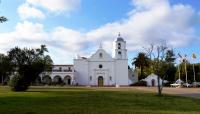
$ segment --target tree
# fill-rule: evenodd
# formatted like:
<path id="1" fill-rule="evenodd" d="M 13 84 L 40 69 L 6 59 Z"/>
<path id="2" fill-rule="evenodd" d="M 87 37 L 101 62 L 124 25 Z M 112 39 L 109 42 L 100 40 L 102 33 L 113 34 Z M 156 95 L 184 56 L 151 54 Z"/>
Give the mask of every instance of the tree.
<path id="1" fill-rule="evenodd" d="M 18 73 L 20 78 L 15 79 L 19 81 L 21 82 L 19 83 L 16 82 L 16 86 L 18 84 L 24 84 L 18 86 L 22 86 L 22 88 L 18 87 L 19 89 L 19 90 L 16 88 L 12 90 L 19 91 L 23 91 L 28 88 L 24 87 L 24 85 L 27 86 L 28 87 L 31 83 L 35 81 L 39 75 L 41 73 L 46 70 L 50 68 L 53 63 L 53 62 L 50 56 L 49 55 L 45 55 L 45 52 L 49 52 L 48 51 L 45 45 L 41 45 L 41 47 L 37 49 L 29 49 L 25 48 L 21 49 L 17 47 L 16 47 L 12 49 L 8 52 L 8 56 L 10 59 L 12 64 L 15 68 L 16 72 Z M 14 79 L 16 78 L 12 78 Z M 23 90 L 20 90 L 21 89 Z"/>
<path id="2" fill-rule="evenodd" d="M 134 66 L 140 68 L 141 73 L 140 78 L 141 79 L 145 78 L 144 77 L 144 71 L 143 73 L 144 67 L 148 67 L 149 66 L 149 62 L 150 62 L 148 57 L 147 57 L 145 53 L 140 52 L 136 58 L 133 58 L 132 63 L 132 65 L 136 65 Z"/>
<path id="3" fill-rule="evenodd" d="M 195 67 L 196 77 L 196 81 L 199 82 L 200 82 L 200 63 L 198 63 L 194 65 Z"/>
<path id="4" fill-rule="evenodd" d="M 176 60 L 175 55 L 173 51 L 174 50 L 167 50 L 166 52 L 165 61 L 165 65 L 166 63 L 165 68 L 167 72 L 166 73 L 167 76 L 166 79 L 171 82 L 175 80 L 175 78 L 176 68 L 174 64 L 175 60 Z"/>
<path id="5" fill-rule="evenodd" d="M 6 22 L 8 19 L 6 17 L 2 16 L 0 16 L 0 23 Z"/>
<path id="6" fill-rule="evenodd" d="M 151 66 L 154 72 L 158 77 L 157 82 L 158 80 L 158 95 L 160 96 L 162 95 L 162 91 L 163 87 L 164 86 L 160 85 L 160 79 L 162 76 L 163 81 L 167 75 L 166 74 L 167 70 L 163 70 L 165 63 L 164 65 L 165 61 L 164 61 L 166 57 L 167 48 L 169 48 L 163 45 L 158 45 L 155 47 L 152 43 L 150 47 L 150 48 L 144 48 L 147 50 L 147 54 L 151 57 L 153 56 L 153 58 L 151 58 Z"/>
<path id="7" fill-rule="evenodd" d="M 158 80 L 157 78 L 158 84 L 158 95 L 161 96 L 162 95 L 163 83 L 163 81 L 161 85 L 160 84 L 160 79 L 162 75 L 161 72 L 162 65 L 165 55 L 167 48 L 166 46 L 160 45 L 161 46 L 157 46 L 157 53 L 156 51 L 157 55 L 155 59 L 156 61 L 154 68 L 155 72 L 158 76 Z M 166 75 L 164 75 L 163 78 L 164 81 Z"/>
<path id="8" fill-rule="evenodd" d="M 8 57 L 9 56 L 3 55 L 5 54 L 0 54 L 0 70 L 1 82 L 3 86 L 6 82 L 7 84 L 7 82 L 4 81 L 9 78 L 8 75 L 11 74 L 12 68 L 10 61 Z"/>
<path id="9" fill-rule="evenodd" d="M 0 16 L 0 23 L 2 23 L 8 21 L 8 19 L 6 17 L 2 16 Z"/>
<path id="10" fill-rule="evenodd" d="M 193 68 L 193 64 L 190 64 L 188 61 L 186 65 L 187 69 L 187 79 L 188 83 L 192 83 L 194 81 Z M 185 69 L 185 63 L 182 63 L 178 66 L 180 66 L 180 76 L 181 80 L 185 81 L 186 83 L 186 77 L 185 72 L 186 74 Z M 196 81 L 200 81 L 199 72 L 200 74 L 200 64 L 194 64 L 196 75 L 197 73 L 196 77 Z M 179 77 L 178 70 L 176 73 L 176 79 L 180 78 Z"/>
<path id="11" fill-rule="evenodd" d="M 174 50 L 167 50 L 166 53 L 165 61 L 169 64 L 174 64 L 175 60 L 176 60 L 175 55 L 173 51 Z"/>

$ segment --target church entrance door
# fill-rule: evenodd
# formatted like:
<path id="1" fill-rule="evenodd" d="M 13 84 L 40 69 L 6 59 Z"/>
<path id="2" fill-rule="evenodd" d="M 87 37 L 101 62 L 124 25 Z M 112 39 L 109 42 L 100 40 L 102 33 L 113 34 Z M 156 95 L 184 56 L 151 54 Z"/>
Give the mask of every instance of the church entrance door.
<path id="1" fill-rule="evenodd" d="M 153 79 L 151 80 L 152 86 L 153 88 L 155 85 L 155 80 Z"/>
<path id="2" fill-rule="evenodd" d="M 98 86 L 103 86 L 104 80 L 103 82 L 103 78 L 104 77 L 100 76 L 98 78 Z"/>

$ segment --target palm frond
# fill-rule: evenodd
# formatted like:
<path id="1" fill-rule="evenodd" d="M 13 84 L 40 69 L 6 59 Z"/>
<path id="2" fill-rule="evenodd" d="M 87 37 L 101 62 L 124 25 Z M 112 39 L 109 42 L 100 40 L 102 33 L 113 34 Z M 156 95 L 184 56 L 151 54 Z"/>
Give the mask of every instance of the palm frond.
<path id="1" fill-rule="evenodd" d="M 6 17 L 2 16 L 0 16 L 0 23 L 2 23 L 8 20 Z"/>

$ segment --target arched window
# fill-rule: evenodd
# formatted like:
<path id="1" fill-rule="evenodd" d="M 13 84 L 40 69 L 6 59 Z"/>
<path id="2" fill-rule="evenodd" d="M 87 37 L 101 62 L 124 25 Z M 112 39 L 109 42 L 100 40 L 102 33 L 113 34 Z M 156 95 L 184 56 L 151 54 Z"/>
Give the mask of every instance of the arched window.
<path id="1" fill-rule="evenodd" d="M 72 71 L 71 67 L 68 67 L 68 72 L 72 72 Z"/>
<path id="2" fill-rule="evenodd" d="M 90 76 L 90 81 L 92 81 L 92 76 Z"/>
<path id="3" fill-rule="evenodd" d="M 110 75 L 110 81 L 112 81 L 112 77 Z"/>
<path id="4" fill-rule="evenodd" d="M 99 68 L 103 68 L 103 65 L 101 64 L 100 63 Z"/>
<path id="5" fill-rule="evenodd" d="M 121 55 L 121 51 L 118 51 L 118 54 Z"/>
<path id="6" fill-rule="evenodd" d="M 62 71 L 62 67 L 59 67 L 59 71 L 61 72 Z"/>
<path id="7" fill-rule="evenodd" d="M 121 49 L 121 43 L 118 43 L 118 49 Z"/>
<path id="8" fill-rule="evenodd" d="M 99 53 L 99 57 L 102 58 L 103 56 L 103 54 L 101 53 Z"/>

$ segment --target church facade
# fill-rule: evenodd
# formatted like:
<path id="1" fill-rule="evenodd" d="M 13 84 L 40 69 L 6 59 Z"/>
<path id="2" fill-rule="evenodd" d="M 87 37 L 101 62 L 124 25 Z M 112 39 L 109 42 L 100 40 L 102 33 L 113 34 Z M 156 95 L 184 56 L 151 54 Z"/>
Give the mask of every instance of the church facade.
<path id="1" fill-rule="evenodd" d="M 106 52 L 107 51 L 103 49 L 101 45 L 100 45 L 98 50 L 88 58 L 77 56 L 74 60 L 74 64 L 72 65 L 58 65 L 54 65 L 54 69 L 49 73 L 49 77 L 50 77 L 52 81 L 56 81 L 55 77 L 57 76 L 57 79 L 60 75 L 60 80 L 63 80 L 66 84 L 67 85 L 76 85 L 97 86 L 126 86 L 135 82 L 137 82 L 137 74 L 133 71 L 130 69 L 128 69 L 128 62 L 126 44 L 126 42 L 119 34 L 116 40 L 113 44 L 113 56 L 112 56 Z M 43 79 L 46 74 L 42 76 Z"/>
<path id="2" fill-rule="evenodd" d="M 77 57 L 79 58 L 74 59 L 74 65 L 76 80 L 80 85 L 90 85 L 107 86 L 126 85 L 130 84 L 129 83 L 128 74 L 128 62 L 127 55 L 126 42 L 122 37 L 121 39 L 120 34 L 117 39 L 114 43 L 113 50 L 113 57 L 106 52 L 101 46 L 99 48 L 91 57 L 87 58 Z"/>

